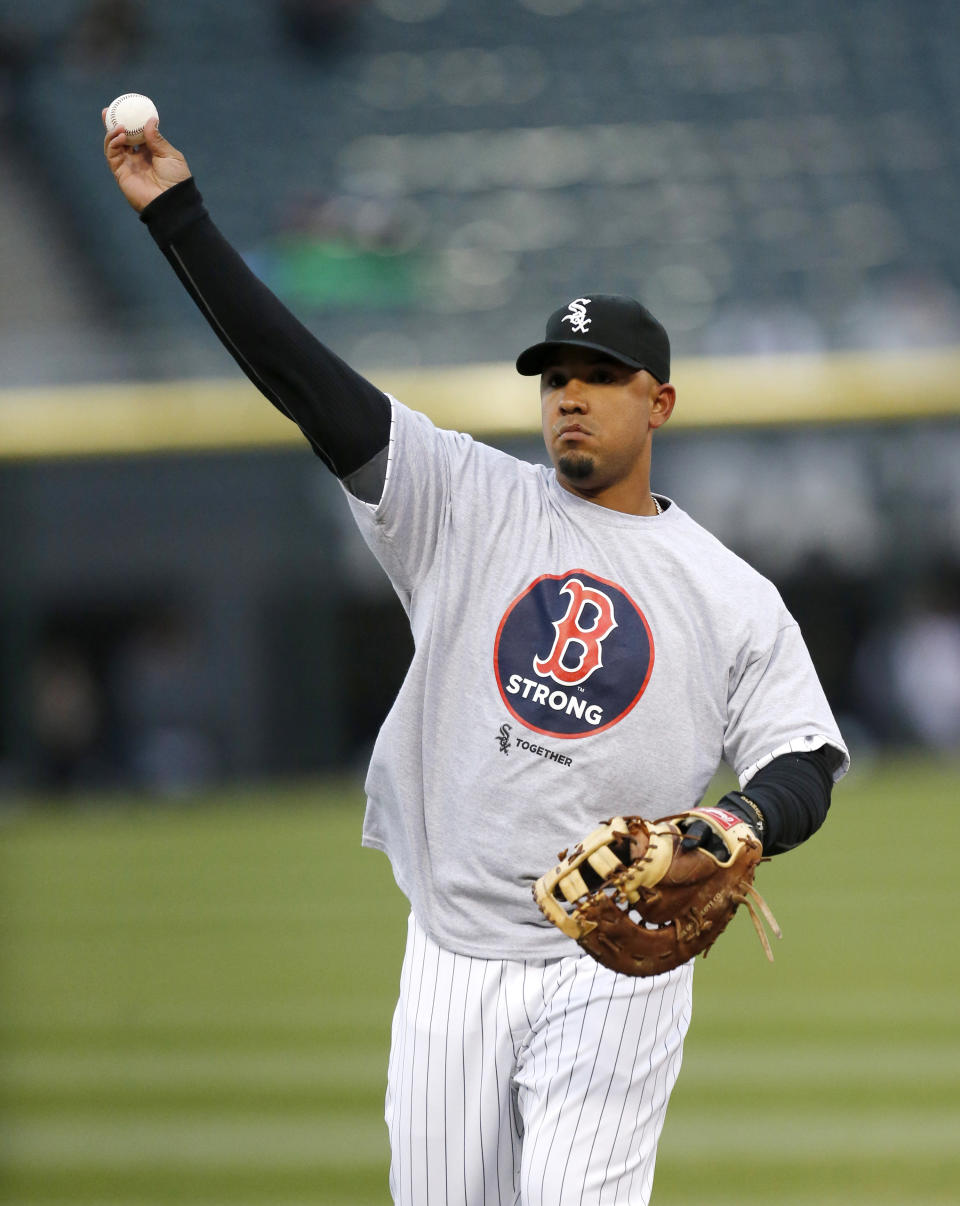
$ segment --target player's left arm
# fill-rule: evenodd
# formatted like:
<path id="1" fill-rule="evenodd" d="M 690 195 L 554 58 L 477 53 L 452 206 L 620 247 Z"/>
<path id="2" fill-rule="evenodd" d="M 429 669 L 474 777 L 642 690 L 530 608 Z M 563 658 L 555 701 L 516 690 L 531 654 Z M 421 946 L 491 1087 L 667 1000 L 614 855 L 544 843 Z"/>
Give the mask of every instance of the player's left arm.
<path id="1" fill-rule="evenodd" d="M 765 595 L 758 593 L 752 640 L 745 644 L 731 676 L 724 741 L 724 760 L 738 772 L 740 788 L 725 795 L 718 805 L 746 821 L 760 839 L 765 856 L 789 851 L 811 837 L 822 826 L 830 807 L 833 783 L 843 777 L 850 759 L 800 630 L 769 583 Z"/>
<path id="2" fill-rule="evenodd" d="M 825 745 L 816 750 L 779 755 L 758 771 L 743 789 L 729 792 L 717 802 L 717 806 L 733 813 L 751 825 L 761 842 L 764 854 L 770 856 L 794 849 L 814 834 L 825 821 L 830 805 L 835 772 L 843 756 L 833 746 Z"/>

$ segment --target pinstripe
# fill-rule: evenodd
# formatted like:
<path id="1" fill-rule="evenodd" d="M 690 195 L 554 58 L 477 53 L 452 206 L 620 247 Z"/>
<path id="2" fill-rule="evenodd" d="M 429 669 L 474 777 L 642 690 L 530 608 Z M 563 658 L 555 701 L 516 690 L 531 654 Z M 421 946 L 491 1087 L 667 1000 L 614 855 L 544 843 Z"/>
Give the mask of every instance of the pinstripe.
<path id="1" fill-rule="evenodd" d="M 398 1076 L 402 1074 L 402 1069 L 404 1065 L 403 1056 L 406 1040 L 406 1028 L 402 1023 L 402 1014 L 406 1006 L 410 972 L 410 949 L 412 934 L 412 928 L 408 931 L 407 946 L 402 968 L 399 996 L 393 1019 L 390 1058 L 388 1066 L 387 1099 L 385 1103 L 385 1118 L 393 1150 L 396 1132 L 399 1103 Z M 396 1169 L 397 1157 L 394 1152 L 391 1162 L 389 1177 L 391 1196 L 396 1198 L 397 1188 L 397 1180 Z"/>
<path id="2" fill-rule="evenodd" d="M 631 1150 L 641 1144 L 637 1134 L 642 1135 L 645 1128 L 645 1117 L 642 1111 L 638 1109 L 631 1138 L 630 1145 Z M 657 1001 L 657 1015 L 653 1029 L 658 1031 L 662 1014 L 664 999 L 664 994 L 659 994 Z M 647 1071 L 638 1083 L 646 1084 L 652 1071 L 654 1050 L 652 1045 L 648 1057 Z M 627 1199 L 628 1203 L 633 1195 L 633 1188 L 639 1163 L 632 1168 L 629 1182 Z"/>
<path id="3" fill-rule="evenodd" d="M 516 1051 L 516 1044 L 513 1027 L 510 1016 L 510 1009 L 508 997 L 508 988 L 505 977 L 506 964 L 501 960 L 500 980 L 498 987 L 498 1005 L 502 999 L 505 1020 L 510 1039 L 511 1050 Z"/>
<path id="4" fill-rule="evenodd" d="M 510 1104 L 511 1112 L 510 1138 L 511 1142 L 511 1158 L 513 1173 L 513 1191 L 512 1206 L 518 1206 L 520 1199 L 519 1175 L 522 1156 L 523 1129 L 519 1104 L 519 1085 L 515 1077 L 511 1086 Z M 508 1024 L 511 1028 L 511 1044 L 513 1051 L 514 1065 L 516 1069 L 521 1058 L 521 1053 L 530 1035 L 529 1013 L 527 1007 L 528 977 L 532 968 L 523 963 L 519 987 L 520 1007 L 527 1021 L 526 1029 L 518 1041 L 508 1017 Z"/>
<path id="5" fill-rule="evenodd" d="M 403 1169 L 399 1139 L 403 1106 L 403 1085 L 406 1073 L 407 1063 L 406 1056 L 409 1027 L 406 1014 L 409 1008 L 410 983 L 412 974 L 416 936 L 412 926 L 408 938 L 406 962 L 408 972 L 397 1009 L 396 1020 L 399 1031 L 399 1052 L 393 1089 L 393 1115 L 390 1133 L 392 1154 L 391 1177 L 395 1194 L 401 1192 Z"/>
<path id="6" fill-rule="evenodd" d="M 648 1203 L 657 1141 L 682 1053 L 682 1042 L 689 1016 L 688 980 L 682 973 L 651 983 L 613 975 L 583 955 L 534 965 L 512 960 L 486 960 L 443 950 L 412 920 L 392 1037 L 387 1094 L 392 1152 L 390 1188 L 400 1206 L 589 1206 Z M 462 1185 L 454 1189 L 458 1145 L 461 1153 Z M 635 1046 L 629 1069 L 624 1059 Z"/>
<path id="7" fill-rule="evenodd" d="M 660 1113 L 659 1096 L 657 1086 L 661 1079 L 661 1074 L 665 1077 L 670 1058 L 668 1046 L 665 1039 L 662 1045 L 665 1050 L 664 1059 L 659 1062 L 653 1077 L 649 1099 L 650 1116 L 645 1129 L 645 1136 L 655 1150 L 660 1128 L 658 1117 Z M 641 1187 L 641 1196 L 646 1198 L 651 1190 L 654 1168 L 654 1158 L 649 1158 L 637 1167 L 642 1168 Z M 677 991 L 675 984 L 671 998 L 675 1002 Z"/>
<path id="8" fill-rule="evenodd" d="M 535 965 L 522 963 L 518 985 L 515 981 L 514 995 L 519 995 L 519 999 L 513 1010 L 516 1015 L 522 1014 L 523 1022 L 518 1018 L 518 1030 L 510 1022 L 514 1074 L 512 1078 L 510 1099 L 511 1113 L 511 1123 L 510 1130 L 513 1174 L 512 1179 L 514 1205 L 520 1201 L 520 1173 L 524 1130 L 519 1101 L 520 1087 L 516 1072 L 524 1056 L 531 1037 L 531 1025 L 527 997 L 538 991 L 534 981 Z"/>
<path id="9" fill-rule="evenodd" d="M 410 1099 L 406 1108 L 409 1175 L 411 1202 L 413 1198 L 413 1121 L 412 1112 L 414 1092 L 414 1082 L 417 1065 L 418 1028 L 420 1005 L 423 989 L 425 953 L 425 943 L 423 941 L 421 953 L 414 961 L 414 966 L 419 969 L 417 997 L 417 1003 L 413 1013 L 412 1035 L 413 1039 L 412 1054 L 409 1062 L 410 1074 Z"/>
<path id="10" fill-rule="evenodd" d="M 436 1005 L 441 953 L 440 948 L 436 947 L 436 961 L 431 994 L 430 1019 L 427 1030 L 427 1051 L 425 1077 L 426 1089 L 424 1096 L 424 1148 L 426 1201 L 430 1201 L 430 1117 L 429 1113 L 431 1061 L 434 1017 Z M 444 1139 L 443 1148 L 446 1149 L 446 1116 L 445 1111 L 443 1115 Z M 421 980 L 421 990 L 423 983 L 424 976 Z"/>
<path id="11" fill-rule="evenodd" d="M 498 1202 L 502 1202 L 503 1185 L 501 1153 L 504 1140 L 510 1140 L 512 1149 L 512 1118 L 508 1108 L 506 1123 L 504 1127 L 503 1107 L 505 1103 L 509 1106 L 510 1082 L 505 1085 L 506 1093 L 501 1092 L 499 1058 L 494 1063 L 496 1077 L 498 1112 L 498 1121 L 496 1159 L 496 1164 L 498 1191 Z M 510 1039 L 509 1049 L 512 1055 L 510 1068 L 512 1072 L 513 1060 L 515 1056 L 515 1047 L 506 988 L 506 962 L 500 961 L 495 1014 L 500 1029 L 499 1017 L 502 1006 L 506 1029 Z"/>
<path id="12" fill-rule="evenodd" d="M 451 965 L 448 970 L 449 986 L 447 1004 L 447 1019 L 444 1036 L 443 1112 L 444 1120 L 444 1189 L 447 1201 L 450 1196 L 449 1167 L 446 1137 L 446 1129 L 449 1116 L 448 1090 L 449 1074 L 449 1046 L 451 1027 L 454 975 L 456 968 L 457 957 L 454 953 L 451 957 Z M 460 1047 L 462 1053 L 463 1047 L 463 1036 L 461 1031 L 461 1040 Z"/>
<path id="13" fill-rule="evenodd" d="M 663 1121 L 666 1101 L 669 1094 L 666 1088 L 668 1065 L 672 1067 L 674 1061 L 668 1040 L 670 1036 L 677 1036 L 677 1049 L 682 1046 L 680 1038 L 682 1034 L 676 1020 L 676 1000 L 681 987 L 687 983 L 678 975 L 673 977 L 670 986 L 670 1006 L 666 1008 L 666 1015 L 674 1020 L 658 1044 L 651 1047 L 647 1073 L 640 1082 L 645 1086 L 650 1085 L 650 1093 L 645 1098 L 648 1104 L 646 1115 L 638 1114 L 638 1122 L 633 1135 L 639 1131 L 650 1150 L 647 1158 L 638 1162 L 631 1173 L 629 1192 L 631 1199 L 637 1174 L 642 1168 L 641 1187 L 641 1200 L 646 1201 L 652 1186 L 656 1147 Z M 667 1004 L 667 992 L 666 987 L 659 997 L 655 1031 L 659 1032 L 661 1019 Z M 664 1052 L 664 1058 L 660 1061 L 654 1073 L 654 1058 L 656 1050 L 661 1048 Z M 663 1094 L 657 1094 L 657 1083 L 663 1081 Z M 650 1084 L 651 1073 L 654 1081 Z"/>
<path id="14" fill-rule="evenodd" d="M 624 1093 L 610 1154 L 605 1171 L 605 1182 L 609 1180 L 610 1169 L 623 1121 L 630 1093 Z M 639 1033 L 644 1032 L 647 1012 L 650 999 L 649 993 L 644 992 L 642 996 L 643 1006 L 639 1026 Z M 640 1047 L 638 1043 L 634 1052 L 631 1068 L 630 1084 L 636 1084 L 636 1067 L 640 1054 Z M 635 985 L 630 1004 L 631 1008 L 637 1001 L 640 995 Z M 623 1177 L 618 1177 L 614 1190 L 614 1205 L 618 1196 L 619 1186 Z M 628 1028 L 625 1021 L 624 1033 Z M 628 1022 L 630 1009 L 628 1007 Z"/>
<path id="15" fill-rule="evenodd" d="M 654 1173 L 656 1148 L 664 1121 L 667 1103 L 679 1069 L 678 1064 L 682 1054 L 682 1043 L 678 1043 L 671 1049 L 668 1041 L 671 1035 L 683 1032 L 678 1027 L 666 1033 L 664 1040 L 665 1056 L 655 1078 L 652 1101 L 655 1106 L 658 1119 L 656 1129 L 652 1134 L 653 1153 L 646 1163 L 643 1185 L 645 1196 L 651 1192 Z M 674 983 L 669 1014 L 677 1018 L 677 998 L 680 992 L 682 983 L 678 978 Z M 681 1012 L 684 1018 L 688 1018 L 688 1008 L 686 1004 Z"/>
<path id="16" fill-rule="evenodd" d="M 497 1108 L 497 1125 L 495 1133 L 495 1141 L 493 1153 L 493 1173 L 497 1190 L 497 1203 L 501 1203 L 500 1190 L 499 1163 L 502 1128 L 499 1059 L 492 1059 L 495 1089 L 495 1097 Z M 496 1034 L 499 1010 L 499 1004 L 503 973 L 503 964 L 501 960 L 498 978 L 497 995 L 493 1003 L 494 1035 L 494 1044 L 496 1044 Z M 491 962 L 485 970 L 490 971 L 493 966 Z"/>
<path id="17" fill-rule="evenodd" d="M 483 1113 L 483 1093 L 484 1073 L 486 1065 L 485 1052 L 484 1002 L 488 965 L 485 964 L 483 970 L 480 997 L 480 1041 L 481 1057 L 480 1080 L 480 1091 L 477 1098 L 478 1112 L 478 1128 L 481 1157 L 481 1176 L 483 1188 L 483 1202 L 487 1202 L 486 1158 L 484 1140 Z"/>
<path id="18" fill-rule="evenodd" d="M 658 1072 L 654 1072 L 650 1095 L 647 1099 L 647 1112 L 640 1140 L 641 1148 L 646 1141 L 655 1151 L 657 1130 L 656 1123 L 657 1116 L 656 1093 L 656 1083 Z M 653 1160 L 648 1157 L 637 1162 L 633 1170 L 630 1183 L 632 1196 L 634 1183 L 640 1174 L 640 1193 L 641 1199 L 645 1199 L 649 1193 L 652 1181 L 653 1169 Z M 651 1069 L 654 1061 L 651 1053 Z"/>
<path id="19" fill-rule="evenodd" d="M 590 1164 L 597 1141 L 602 1129 L 602 1121 L 619 1062 L 619 1058 L 625 1032 L 625 1028 L 621 1026 L 615 1055 L 611 1064 L 611 1068 L 602 1102 L 597 1116 L 587 1160 L 584 1165 L 583 1178 L 581 1185 L 580 1204 L 583 1206 L 587 1178 Z M 601 1041 L 609 1016 L 614 994 L 614 985 L 611 985 L 611 992 L 601 1031 Z M 631 985 L 631 1002 L 635 994 L 634 987 Z M 593 1065 L 596 1066 L 596 1057 Z M 599 1055 L 599 1042 L 597 1054 Z M 629 1001 L 627 1008 L 629 1010 Z"/>
<path id="20" fill-rule="evenodd" d="M 540 1000 L 541 1004 L 545 1009 L 548 998 L 546 990 L 546 965 L 544 965 L 541 981 L 541 993 Z M 546 1072 L 546 1042 L 541 1044 L 543 1052 L 543 1067 L 540 1075 L 543 1076 Z M 557 967 L 557 982 L 550 994 L 551 998 L 555 994 L 559 987 L 560 979 L 560 964 Z M 536 1064 L 534 1059 L 534 1076 L 536 1079 Z"/>
<path id="21" fill-rule="evenodd" d="M 575 970 L 568 980 L 567 993 L 567 1003 L 564 1007 L 561 1014 L 561 1031 L 559 1036 L 556 1040 L 558 1053 L 557 1066 L 559 1071 L 560 1057 L 562 1051 L 563 1037 L 570 998 L 576 978 Z M 544 1112 L 548 1109 L 551 1094 L 555 1080 L 548 1080 L 548 1086 L 544 1103 Z M 558 968 L 558 977 L 555 992 L 558 992 L 563 978 L 564 969 L 562 963 Z M 547 1078 L 547 1043 L 544 1043 L 544 1054 L 543 1077 Z M 532 1172 L 532 1156 L 530 1166 Z"/>
<path id="22" fill-rule="evenodd" d="M 569 981 L 567 991 L 567 1002 L 561 1014 L 561 1029 L 557 1045 L 557 1072 L 559 1072 L 560 1058 L 562 1053 L 564 1033 L 566 1025 L 567 1010 L 575 976 L 575 971 Z M 527 1197 L 530 1198 L 530 1183 L 532 1176 L 534 1164 L 534 1155 L 541 1141 L 544 1137 L 542 1131 L 537 1131 L 534 1136 L 527 1165 Z M 547 1044 L 545 1040 L 544 1047 L 544 1060 L 543 1079 L 547 1079 L 547 1084 L 547 1088 L 544 1101 L 544 1114 L 547 1110 L 556 1078 L 547 1078 Z M 563 971 L 562 966 L 558 968 L 558 978 L 557 991 L 562 979 Z"/>
<path id="23" fill-rule="evenodd" d="M 466 1049 L 465 1033 L 461 1028 L 461 1055 L 463 1102 L 462 1113 L 464 1138 L 463 1145 L 464 1156 L 462 1162 L 464 1182 L 464 1201 L 469 1203 L 466 1160 L 467 1145 L 466 1138 L 467 1103 Z M 467 981 L 465 993 L 465 1004 L 470 998 L 469 990 L 474 964 L 472 959 L 467 959 Z"/>
<path id="24" fill-rule="evenodd" d="M 402 1173 L 401 1147 L 399 1143 L 400 1127 L 403 1108 L 403 1086 L 407 1065 L 406 1054 L 409 1029 L 406 1018 L 409 1007 L 410 984 L 415 960 L 416 931 L 411 927 L 408 938 L 405 976 L 400 1000 L 398 1004 L 396 1018 L 400 1033 L 400 1049 L 395 1072 L 392 1118 L 390 1133 L 393 1158 L 391 1169 L 391 1177 L 394 1193 L 400 1190 Z"/>
<path id="25" fill-rule="evenodd" d="M 522 973 L 521 992 L 520 996 L 521 1004 L 526 1022 L 528 1034 L 532 1028 L 532 1024 L 527 1005 L 527 992 L 528 994 L 527 979 L 530 970 L 530 966 L 524 963 Z M 541 986 L 543 983 L 543 973 L 541 976 Z"/>
<path id="26" fill-rule="evenodd" d="M 594 1056 L 588 1080 L 581 1097 L 580 1104 L 573 1130 L 576 1134 L 592 1086 L 602 1045 L 604 1033 L 615 986 L 615 982 L 611 980 L 606 1006 L 601 1024 L 600 1033 L 596 1038 L 594 1048 Z M 569 1163 L 573 1148 L 572 1142 L 568 1147 L 560 1184 L 560 1192 L 562 1196 L 569 1167 Z M 588 1165 L 584 1166 L 584 1179 L 586 1179 Z M 587 1010 L 584 1008 L 584 1024 L 586 1020 Z M 593 1143 L 597 1139 L 595 1130 Z M 591 1143 L 591 1154 L 594 1147 Z"/>
<path id="27" fill-rule="evenodd" d="M 587 1011 L 586 1007 L 581 1007 L 580 1027 L 576 1043 L 571 1045 L 571 1050 L 580 1050 L 583 1038 L 583 1032 L 587 1016 Z M 565 1076 L 564 1092 L 558 1116 L 562 1117 L 570 1091 L 572 1081 L 572 1077 L 569 1073 Z M 555 1127 L 551 1136 L 547 1151 L 544 1167 L 547 1167 L 557 1136 L 559 1128 Z M 567 1007 L 564 1009 L 564 1024 L 558 1049 L 557 1073 L 559 1073 L 562 1055 L 564 1050 L 563 1037 L 563 1031 L 565 1027 Z M 574 982 L 580 978 L 584 963 L 578 959 L 574 972 Z M 594 962 L 591 967 L 591 991 L 596 981 L 598 965 Z M 541 1182 L 541 1199 L 545 1196 L 543 1192 L 545 1183 Z"/>

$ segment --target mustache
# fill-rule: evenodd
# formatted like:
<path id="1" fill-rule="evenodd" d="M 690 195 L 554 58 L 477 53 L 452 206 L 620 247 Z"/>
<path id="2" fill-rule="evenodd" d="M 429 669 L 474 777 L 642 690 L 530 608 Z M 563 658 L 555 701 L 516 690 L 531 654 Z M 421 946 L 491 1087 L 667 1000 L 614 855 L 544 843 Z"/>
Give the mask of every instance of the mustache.
<path id="1" fill-rule="evenodd" d="M 581 422 L 574 420 L 561 419 L 551 425 L 551 431 L 554 436 L 559 436 L 568 431 L 574 430 L 582 432 L 585 434 L 590 434 L 590 429 Z"/>

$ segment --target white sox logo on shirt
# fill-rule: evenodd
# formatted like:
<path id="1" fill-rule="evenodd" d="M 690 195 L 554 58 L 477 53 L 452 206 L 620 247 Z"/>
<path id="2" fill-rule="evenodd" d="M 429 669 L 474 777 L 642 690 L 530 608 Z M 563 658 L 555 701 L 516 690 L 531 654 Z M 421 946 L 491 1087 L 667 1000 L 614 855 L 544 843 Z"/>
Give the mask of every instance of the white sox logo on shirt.
<path id="1" fill-rule="evenodd" d="M 571 330 L 577 333 L 586 333 L 592 321 L 586 314 L 586 306 L 590 304 L 591 299 L 583 298 L 578 298 L 569 303 L 568 307 L 569 313 L 563 317 L 562 322 L 570 322 Z"/>
<path id="2" fill-rule="evenodd" d="M 510 713 L 528 728 L 551 737 L 578 738 L 599 732 L 619 722 L 635 705 L 646 688 L 653 667 L 654 649 L 650 628 L 640 608 L 621 586 L 576 568 L 560 575 L 543 575 L 532 582 L 507 608 L 496 635 L 494 667 L 500 694 Z"/>

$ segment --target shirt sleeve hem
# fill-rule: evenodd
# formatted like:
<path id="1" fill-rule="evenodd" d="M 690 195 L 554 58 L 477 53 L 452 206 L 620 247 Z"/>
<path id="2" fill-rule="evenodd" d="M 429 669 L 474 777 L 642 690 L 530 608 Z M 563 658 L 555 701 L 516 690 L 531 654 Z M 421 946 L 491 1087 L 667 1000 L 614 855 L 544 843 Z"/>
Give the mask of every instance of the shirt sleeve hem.
<path id="1" fill-rule="evenodd" d="M 353 502 L 365 509 L 375 523 L 383 524 L 382 510 L 389 491 L 396 450 L 397 400 L 390 394 L 386 395 L 390 405 L 391 413 L 386 462 L 382 487 L 378 501 L 370 501 L 353 494 L 348 485 L 343 479 L 340 483 Z"/>
<path id="2" fill-rule="evenodd" d="M 738 772 L 739 785 L 742 790 L 760 770 L 775 759 L 789 753 L 808 753 L 826 746 L 835 749 L 841 757 L 841 761 L 833 773 L 834 782 L 839 781 L 848 771 L 850 764 L 850 756 L 846 748 L 834 738 L 821 733 L 816 733 L 793 738 L 779 746 Z"/>

